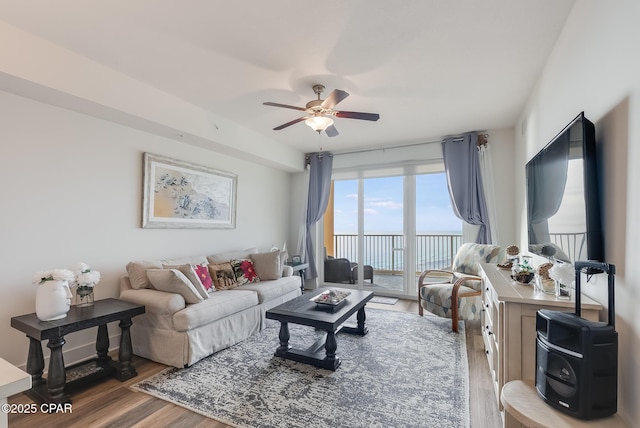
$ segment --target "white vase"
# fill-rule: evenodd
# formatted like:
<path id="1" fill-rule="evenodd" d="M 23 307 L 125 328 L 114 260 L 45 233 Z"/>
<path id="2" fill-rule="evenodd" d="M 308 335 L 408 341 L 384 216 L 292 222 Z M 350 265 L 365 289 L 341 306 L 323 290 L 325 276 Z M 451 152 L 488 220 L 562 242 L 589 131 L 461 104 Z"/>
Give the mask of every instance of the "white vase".
<path id="1" fill-rule="evenodd" d="M 67 281 L 59 280 L 49 280 L 41 283 L 37 286 L 36 299 L 36 314 L 39 320 L 44 321 L 50 321 L 64 318 L 69 310 L 72 296 Z"/>

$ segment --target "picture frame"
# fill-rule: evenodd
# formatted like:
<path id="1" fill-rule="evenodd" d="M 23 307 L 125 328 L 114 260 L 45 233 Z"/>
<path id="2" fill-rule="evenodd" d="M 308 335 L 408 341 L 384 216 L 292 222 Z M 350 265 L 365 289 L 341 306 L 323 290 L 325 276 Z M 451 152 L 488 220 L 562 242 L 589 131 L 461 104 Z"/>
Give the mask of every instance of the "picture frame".
<path id="1" fill-rule="evenodd" d="M 291 257 L 291 263 L 296 264 L 298 264 L 302 263 L 301 258 L 299 255 L 295 255 Z"/>
<path id="2" fill-rule="evenodd" d="M 149 153 L 144 153 L 143 215 L 142 228 L 217 228 L 230 229 L 235 228 L 237 188 L 237 175 L 208 167 Z"/>

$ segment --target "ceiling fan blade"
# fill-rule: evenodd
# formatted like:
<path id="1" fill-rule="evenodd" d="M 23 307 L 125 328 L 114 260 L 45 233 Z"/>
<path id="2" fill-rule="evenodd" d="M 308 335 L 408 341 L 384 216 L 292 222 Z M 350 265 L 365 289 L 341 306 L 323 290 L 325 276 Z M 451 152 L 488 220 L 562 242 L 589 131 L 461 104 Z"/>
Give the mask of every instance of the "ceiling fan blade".
<path id="1" fill-rule="evenodd" d="M 263 105 L 286 108 L 302 111 L 306 111 L 306 109 L 301 107 L 293 106 L 284 104 L 269 102 L 264 102 Z"/>
<path id="2" fill-rule="evenodd" d="M 339 133 L 335 127 L 334 125 L 331 125 L 325 129 L 325 131 L 328 137 L 334 137 L 338 135 L 339 135 Z"/>
<path id="3" fill-rule="evenodd" d="M 362 120 L 377 121 L 380 117 L 380 115 L 375 113 L 349 112 L 351 111 L 338 111 L 334 113 L 336 117 L 343 118 L 358 119 Z"/>
<path id="4" fill-rule="evenodd" d="M 280 130 L 297 123 L 307 119 L 306 115 L 305 117 L 301 117 L 284 124 L 277 127 L 273 128 L 273 130 Z"/>
<path id="5" fill-rule="evenodd" d="M 341 90 L 335 89 L 329 95 L 322 103 L 321 106 L 326 109 L 332 109 L 336 105 L 349 96 L 349 93 Z"/>

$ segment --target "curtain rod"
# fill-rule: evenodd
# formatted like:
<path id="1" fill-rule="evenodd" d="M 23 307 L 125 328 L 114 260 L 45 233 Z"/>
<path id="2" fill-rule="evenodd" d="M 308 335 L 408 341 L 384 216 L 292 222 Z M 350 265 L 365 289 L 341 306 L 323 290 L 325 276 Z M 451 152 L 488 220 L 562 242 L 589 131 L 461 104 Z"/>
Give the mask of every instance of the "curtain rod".
<path id="1" fill-rule="evenodd" d="M 405 148 L 410 147 L 415 147 L 425 145 L 435 144 L 439 144 L 443 143 L 446 139 L 441 139 L 443 140 L 435 141 L 409 144 L 396 146 L 367 149 L 357 150 L 345 152 L 334 152 L 335 156 L 343 155 L 372 152 L 388 150 Z M 477 146 L 479 147 L 488 144 L 488 140 L 489 134 L 484 133 L 478 134 L 477 141 Z M 454 142 L 458 142 L 463 141 L 463 137 L 456 137 L 452 139 Z"/>

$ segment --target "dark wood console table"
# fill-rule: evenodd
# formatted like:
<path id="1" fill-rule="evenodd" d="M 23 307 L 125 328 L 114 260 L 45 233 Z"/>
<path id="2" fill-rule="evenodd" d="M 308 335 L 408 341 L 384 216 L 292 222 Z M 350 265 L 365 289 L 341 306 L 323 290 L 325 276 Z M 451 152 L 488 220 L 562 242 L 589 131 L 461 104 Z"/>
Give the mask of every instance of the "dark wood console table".
<path id="1" fill-rule="evenodd" d="M 101 378 L 111 376 L 123 381 L 138 375 L 135 369 L 131 364 L 132 352 L 130 329 L 132 318 L 145 312 L 145 306 L 111 298 L 97 301 L 93 306 L 79 308 L 73 305 L 65 318 L 52 321 L 40 321 L 34 313 L 11 318 L 11 326 L 25 333 L 30 340 L 26 370 L 32 376 L 32 388 L 24 393 L 38 403 L 71 403 L 68 392 Z M 98 326 L 96 344 L 97 358 L 66 368 L 64 364 L 62 348 L 66 342 L 64 336 L 70 333 L 87 329 Z M 107 324 L 114 321 L 120 321 L 121 335 L 118 361 L 113 361 L 108 354 L 109 342 Z M 43 378 L 44 362 L 41 341 L 48 339 L 47 347 L 51 350 L 47 380 Z"/>

